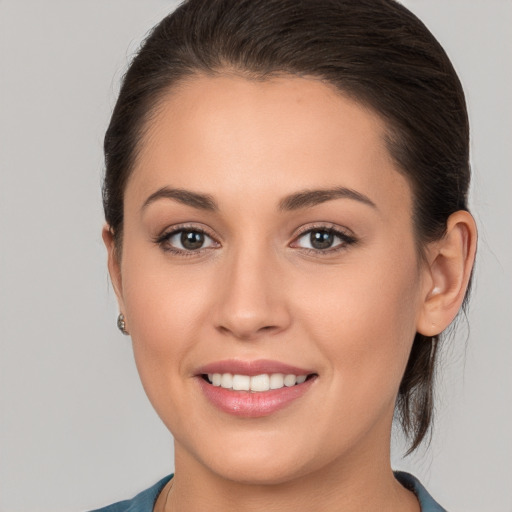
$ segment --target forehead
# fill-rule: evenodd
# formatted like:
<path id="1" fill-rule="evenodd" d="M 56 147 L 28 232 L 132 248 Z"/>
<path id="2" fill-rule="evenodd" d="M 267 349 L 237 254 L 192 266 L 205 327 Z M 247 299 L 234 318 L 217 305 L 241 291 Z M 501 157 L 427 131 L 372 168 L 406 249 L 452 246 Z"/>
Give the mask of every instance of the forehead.
<path id="1" fill-rule="evenodd" d="M 371 196 L 379 196 L 381 202 L 409 201 L 410 189 L 404 177 L 398 172 L 385 145 L 385 124 L 374 112 L 337 91 L 334 87 L 316 79 L 286 76 L 259 81 L 233 75 L 195 76 L 169 91 L 148 123 L 128 189 L 142 201 L 144 196 L 163 186 L 192 189 L 221 197 L 243 193 L 285 195 L 295 190 L 337 186 L 352 188 Z"/>

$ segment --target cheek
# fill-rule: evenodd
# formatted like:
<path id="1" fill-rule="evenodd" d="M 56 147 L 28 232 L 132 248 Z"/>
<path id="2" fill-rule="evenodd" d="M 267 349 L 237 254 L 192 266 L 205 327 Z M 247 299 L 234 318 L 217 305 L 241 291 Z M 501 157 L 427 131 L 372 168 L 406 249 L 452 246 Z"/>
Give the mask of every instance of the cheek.
<path id="1" fill-rule="evenodd" d="M 408 358 L 415 332 L 419 292 L 419 276 L 415 258 L 403 259 L 398 266 L 393 259 L 378 258 L 378 264 L 367 264 L 340 268 L 336 279 L 321 279 L 322 290 L 313 290 L 304 297 L 300 306 L 305 329 L 309 332 L 309 337 L 315 340 L 325 359 L 330 361 L 333 382 L 341 390 L 349 390 L 349 399 L 355 402 L 370 404 L 371 397 L 393 404 Z"/>
<path id="2" fill-rule="evenodd" d="M 152 243 L 148 243 L 147 237 L 142 228 L 132 227 L 131 231 L 127 229 L 124 242 L 124 256 L 121 269 L 122 275 L 123 295 L 130 332 L 136 344 L 147 345 L 151 351 L 164 353 L 170 350 L 179 350 L 181 345 L 177 340 L 186 340 L 193 336 L 193 330 L 199 327 L 198 316 L 203 308 L 204 296 L 204 279 L 209 269 L 199 266 L 192 272 L 186 263 L 182 265 L 171 264 L 169 257 Z M 130 224 L 138 226 L 134 221 Z"/>
<path id="3" fill-rule="evenodd" d="M 187 377 L 190 370 L 189 357 L 191 351 L 201 337 L 201 329 L 205 324 L 204 319 L 206 295 L 204 291 L 204 276 L 199 273 L 188 272 L 184 269 L 170 267 L 164 258 L 155 251 L 147 250 L 132 246 L 125 252 L 126 258 L 123 262 L 123 295 L 126 311 L 128 329 L 132 338 L 135 361 L 143 386 L 151 401 L 159 413 L 162 405 L 171 401 L 179 402 L 179 396 L 170 396 L 167 390 L 175 388 Z"/>

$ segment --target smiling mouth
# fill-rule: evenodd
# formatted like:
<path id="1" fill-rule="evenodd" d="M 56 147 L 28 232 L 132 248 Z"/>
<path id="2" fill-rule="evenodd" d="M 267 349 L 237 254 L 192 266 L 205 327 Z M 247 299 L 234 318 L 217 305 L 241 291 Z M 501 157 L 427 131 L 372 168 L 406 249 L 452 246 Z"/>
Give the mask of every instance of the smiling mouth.
<path id="1" fill-rule="evenodd" d="M 264 374 L 249 376 L 249 375 L 226 373 L 209 373 L 200 375 L 204 380 L 213 386 L 233 391 L 242 391 L 254 393 L 260 393 L 285 388 L 289 388 L 297 386 L 317 376 L 317 374 L 304 374 L 300 375 L 277 373 Z"/>

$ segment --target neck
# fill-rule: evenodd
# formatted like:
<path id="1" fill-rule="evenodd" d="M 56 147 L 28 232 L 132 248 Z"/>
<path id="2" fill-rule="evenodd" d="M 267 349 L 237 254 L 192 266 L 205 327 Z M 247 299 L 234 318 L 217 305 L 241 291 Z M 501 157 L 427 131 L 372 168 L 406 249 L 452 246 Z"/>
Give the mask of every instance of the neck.
<path id="1" fill-rule="evenodd" d="M 312 511 L 333 512 L 358 512 L 362 510 L 380 512 L 421 512 L 416 498 L 411 492 L 402 487 L 394 477 L 389 463 L 389 448 L 385 450 L 368 452 L 363 464 L 359 453 L 357 457 L 357 465 L 350 460 L 355 454 L 344 456 L 343 461 L 335 460 L 318 470 L 296 475 L 280 483 L 265 484 L 241 482 L 224 478 L 190 456 L 177 445 L 176 450 L 176 468 L 175 475 L 167 500 L 166 512 L 190 512 L 198 510 L 221 510 L 227 512 L 254 512 L 263 510 L 275 512 L 308 512 Z"/>

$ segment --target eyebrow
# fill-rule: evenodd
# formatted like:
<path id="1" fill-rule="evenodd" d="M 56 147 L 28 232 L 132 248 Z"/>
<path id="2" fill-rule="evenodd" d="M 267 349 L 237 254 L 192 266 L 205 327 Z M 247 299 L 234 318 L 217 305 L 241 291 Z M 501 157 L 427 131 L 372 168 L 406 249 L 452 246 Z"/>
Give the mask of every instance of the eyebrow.
<path id="1" fill-rule="evenodd" d="M 218 211 L 218 206 L 213 197 L 207 194 L 203 194 L 183 189 L 176 188 L 162 187 L 147 198 L 142 207 L 142 211 L 152 203 L 163 198 L 175 200 L 181 203 L 192 207 L 198 209 L 209 211 Z"/>
<path id="2" fill-rule="evenodd" d="M 341 198 L 345 198 L 357 201 L 376 209 L 378 209 L 375 203 L 365 195 L 352 189 L 341 187 L 329 188 L 331 189 L 306 190 L 300 191 L 284 198 L 279 204 L 279 210 L 290 211 L 312 207 L 325 202 Z"/>
<path id="3" fill-rule="evenodd" d="M 285 197 L 279 203 L 279 210 L 284 211 L 290 211 L 312 207 L 325 202 L 337 199 L 345 198 L 358 201 L 377 210 L 376 204 L 369 198 L 363 194 L 352 189 L 344 187 L 336 187 L 328 189 L 303 190 Z M 176 188 L 162 187 L 147 198 L 142 207 L 142 210 L 146 209 L 152 203 L 162 198 L 174 200 L 191 207 L 198 209 L 209 211 L 218 211 L 219 207 L 211 195 L 194 192 L 188 190 Z"/>

